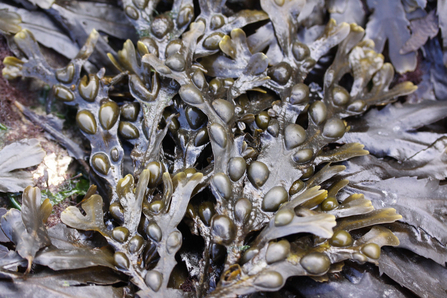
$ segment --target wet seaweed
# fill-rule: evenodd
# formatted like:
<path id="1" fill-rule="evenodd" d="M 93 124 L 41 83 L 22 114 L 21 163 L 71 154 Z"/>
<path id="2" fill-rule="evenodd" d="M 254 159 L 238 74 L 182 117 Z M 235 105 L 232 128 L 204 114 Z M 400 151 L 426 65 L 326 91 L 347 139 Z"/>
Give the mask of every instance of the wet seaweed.
<path id="1" fill-rule="evenodd" d="M 365 14 L 352 18 L 355 9 L 345 7 L 351 2 L 361 7 L 360 1 L 340 1 L 318 2 L 271 0 L 235 5 L 224 1 L 122 1 L 122 10 L 110 3 L 101 7 L 101 16 L 93 20 L 70 17 L 100 4 L 56 1 L 40 7 L 38 11 L 50 15 L 65 28 L 72 28 L 70 40 L 83 44 L 65 67 L 55 68 L 48 63 L 32 30 L 21 27 L 20 10 L 0 10 L 0 29 L 18 54 L 4 59 L 3 76 L 12 81 L 20 77 L 39 79 L 47 84 L 56 100 L 76 109 L 76 124 L 90 145 L 89 164 L 80 163 L 101 178 L 108 189 L 98 196 L 93 185 L 78 205 L 69 207 L 61 213 L 61 224 L 48 229 L 44 223 L 52 211 L 48 199 L 42 201 L 40 189 L 29 187 L 24 190 L 22 211 L 6 209 L 1 221 L 3 258 L 0 262 L 0 275 L 10 281 L 27 276 L 31 283 L 18 283 L 19 292 L 28 293 L 33 289 L 49 297 L 41 281 L 47 279 L 63 294 L 153 297 L 230 297 L 285 290 L 290 276 L 310 277 L 340 293 L 347 282 L 334 281 L 334 277 L 366 263 L 374 264 L 398 283 L 420 295 L 395 272 L 416 265 L 416 260 L 401 267 L 382 260 L 381 249 L 385 246 L 400 246 L 441 263 L 446 241 L 444 186 L 437 181 L 445 178 L 445 135 L 441 132 L 414 131 L 444 118 L 446 105 L 441 101 L 425 101 L 413 105 L 394 102 L 418 89 L 412 82 L 395 80 L 394 67 L 400 73 L 416 68 L 416 51 L 423 43 L 410 36 L 404 9 L 410 9 L 399 1 L 384 5 L 366 2 L 371 11 L 365 30 L 357 24 L 323 19 L 324 14 L 343 19 L 363 21 Z M 364 274 L 361 290 L 383 286 L 382 278 L 369 272 Z M 396 30 L 384 30 L 391 5 L 399 11 L 399 21 L 391 24 Z M 106 34 L 126 40 L 116 52 L 107 41 Z M 70 280 L 65 274 L 71 275 L 70 292 L 59 289 L 58 279 Z M 320 87 L 317 82 L 307 83 L 313 71 L 323 72 Z M 404 258 L 388 247 L 385 257 L 403 262 Z M 381 54 L 386 37 L 391 41 L 387 56 Z M 86 22 L 100 23 L 113 17 L 114 22 L 96 26 Z M 417 233 L 430 241 L 411 241 Z M 427 198 L 424 204 L 415 204 L 422 197 Z M 397 162 L 376 157 L 395 157 Z M 296 292 L 311 291 L 304 286 Z M 6 280 L 0 287 L 10 287 Z M 90 293 L 85 284 L 92 284 Z"/>

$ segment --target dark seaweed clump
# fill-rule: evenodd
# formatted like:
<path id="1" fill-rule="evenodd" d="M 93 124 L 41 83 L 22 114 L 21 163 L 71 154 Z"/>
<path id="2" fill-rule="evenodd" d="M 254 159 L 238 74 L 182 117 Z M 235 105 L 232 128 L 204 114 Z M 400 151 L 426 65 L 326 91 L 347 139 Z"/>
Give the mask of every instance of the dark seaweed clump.
<path id="1" fill-rule="evenodd" d="M 76 124 L 90 145 L 88 163 L 84 159 L 84 150 L 51 129 L 41 117 L 17 103 L 24 114 L 39 123 L 76 157 L 90 176 L 92 185 L 78 205 L 68 207 L 61 215 L 61 224 L 48 229 L 44 223 L 53 210 L 49 200 L 42 200 L 39 188 L 27 187 L 23 193 L 22 210 L 4 210 L 1 222 L 4 259 L 0 259 L 1 287 L 17 287 L 16 291 L 51 297 L 44 285 L 65 295 L 164 297 L 184 296 L 230 297 L 271 292 L 308 296 L 318 293 L 357 293 L 349 280 L 362 276 L 359 288 L 381 296 L 377 288 L 387 289 L 396 295 L 409 294 L 396 284 L 411 288 L 392 270 L 400 268 L 397 262 L 410 253 L 383 246 L 406 248 L 442 264 L 441 252 L 447 239 L 441 223 L 443 201 L 438 202 L 433 217 L 421 220 L 417 212 L 407 209 L 418 196 L 438 197 L 442 187 L 437 181 L 445 178 L 445 170 L 437 169 L 433 160 L 446 136 L 430 131 L 417 142 L 405 133 L 442 119 L 446 106 L 438 101 L 422 101 L 413 105 L 392 103 L 418 89 L 410 81 L 398 80 L 388 56 L 401 73 L 415 68 L 416 50 L 396 55 L 392 38 L 386 58 L 379 52 L 368 29 L 376 25 L 380 8 L 369 3 L 370 19 L 366 31 L 356 23 L 337 22 L 329 16 L 342 18 L 340 3 L 367 6 L 358 1 L 333 1 L 328 4 L 306 1 L 263 0 L 259 2 L 122 0 L 121 9 L 110 4 L 90 4 L 112 15 L 115 22 L 84 34 L 70 32 L 83 46 L 64 68 L 52 68 L 41 51 L 37 34 L 21 27 L 21 9 L 2 10 L 0 26 L 16 56 L 4 58 L 3 76 L 11 81 L 19 77 L 31 77 L 49 84 L 54 99 L 76 109 Z M 69 29 L 80 29 L 75 16 L 67 17 L 67 11 L 81 11 L 85 2 L 41 2 L 36 12 L 50 15 Z M 129 39 L 115 52 L 117 40 L 103 38 L 114 27 L 128 33 Z M 424 250 L 410 244 L 415 233 L 424 234 Z M 377 265 L 397 283 L 378 276 L 376 269 L 366 263 Z M 418 125 L 404 120 L 430 113 Z M 356 14 L 351 6 L 345 17 L 351 21 Z M 403 131 L 394 135 L 389 129 L 395 127 Z M 400 1 L 390 1 L 399 9 L 403 9 Z M 376 159 L 385 155 L 395 159 Z M 404 124 L 391 124 L 400 119 Z"/>

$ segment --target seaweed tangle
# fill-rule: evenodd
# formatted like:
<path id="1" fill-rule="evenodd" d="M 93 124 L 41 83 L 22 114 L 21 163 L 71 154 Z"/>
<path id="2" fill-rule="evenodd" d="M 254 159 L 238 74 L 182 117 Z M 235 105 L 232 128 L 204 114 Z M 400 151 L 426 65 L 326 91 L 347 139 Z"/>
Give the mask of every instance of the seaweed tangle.
<path id="1" fill-rule="evenodd" d="M 298 38 L 303 26 L 317 18 L 306 1 L 261 0 L 258 9 L 239 9 L 231 14 L 224 1 L 201 1 L 176 0 L 160 13 L 156 11 L 158 1 L 129 1 L 122 1 L 123 12 L 139 34 L 138 41 L 127 40 L 119 51 L 107 53 L 109 66 L 93 71 L 89 59 L 102 38 L 96 30 L 92 31 L 79 51 L 64 68 L 55 69 L 48 64 L 31 30 L 19 28 L 20 21 L 10 21 L 9 40 L 16 47 L 19 57 L 5 57 L 3 76 L 10 80 L 20 77 L 34 77 L 49 85 L 56 100 L 76 108 L 76 123 L 91 148 L 86 170 L 97 176 L 107 191 L 99 195 L 90 191 L 77 206 L 69 206 L 61 215 L 62 224 L 48 229 L 44 224 L 52 210 L 48 200 L 41 202 L 40 189 L 28 187 L 24 190 L 22 211 L 11 209 L 2 216 L 3 242 L 12 242 L 14 247 L 0 263 L 1 275 L 15 280 L 23 276 L 13 269 L 25 266 L 29 283 L 41 288 L 40 275 L 50 271 L 55 276 L 70 272 L 81 285 L 91 283 L 96 285 L 73 287 L 71 294 L 90 295 L 103 292 L 114 296 L 164 297 L 185 296 L 232 297 L 260 292 L 278 292 L 292 276 L 307 276 L 324 283 L 346 268 L 366 263 L 379 264 L 382 246 L 399 246 L 395 221 L 409 222 L 388 205 L 383 208 L 362 194 L 361 179 L 349 159 L 369 155 L 362 144 L 350 139 L 362 141 L 361 130 L 351 134 L 347 118 L 362 115 L 372 107 L 386 105 L 417 90 L 411 82 L 394 83 L 394 68 L 365 36 L 365 30 L 357 25 L 329 20 L 319 36 L 310 41 Z M 83 276 L 86 267 L 92 270 L 88 277 Z M 17 14 L 10 12 L 8 19 L 15 20 Z M 346 77 L 351 77 L 351 84 L 346 84 Z M 318 76 L 320 82 L 309 81 Z"/>

